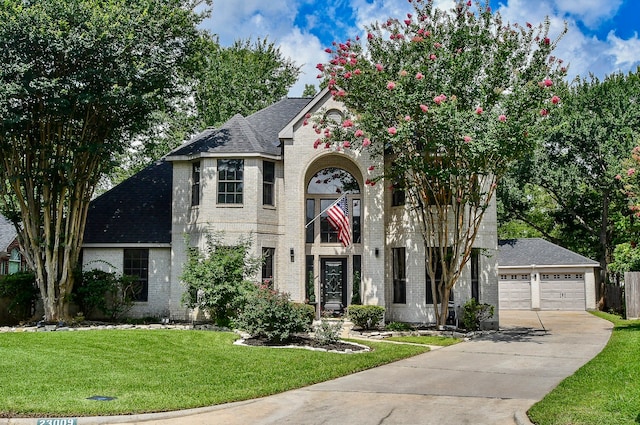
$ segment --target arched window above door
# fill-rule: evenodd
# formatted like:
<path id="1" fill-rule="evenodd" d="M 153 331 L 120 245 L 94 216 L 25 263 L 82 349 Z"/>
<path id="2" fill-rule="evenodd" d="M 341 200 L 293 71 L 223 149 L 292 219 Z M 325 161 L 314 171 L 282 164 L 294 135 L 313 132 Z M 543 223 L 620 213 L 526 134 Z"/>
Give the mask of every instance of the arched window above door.
<path id="1" fill-rule="evenodd" d="M 343 169 L 335 167 L 328 167 L 317 172 L 310 180 L 307 189 L 307 194 L 317 194 L 317 195 L 350 193 L 353 194 L 360 193 L 359 184 L 352 174 Z"/>

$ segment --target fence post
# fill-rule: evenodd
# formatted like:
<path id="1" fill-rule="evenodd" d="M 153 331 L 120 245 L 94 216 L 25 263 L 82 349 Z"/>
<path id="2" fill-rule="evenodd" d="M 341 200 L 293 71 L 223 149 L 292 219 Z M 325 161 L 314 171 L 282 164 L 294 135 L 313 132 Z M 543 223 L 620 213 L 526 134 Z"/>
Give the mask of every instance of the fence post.
<path id="1" fill-rule="evenodd" d="M 625 272 L 624 276 L 625 288 L 625 295 L 626 317 L 628 319 L 638 319 L 640 316 L 640 272 Z"/>

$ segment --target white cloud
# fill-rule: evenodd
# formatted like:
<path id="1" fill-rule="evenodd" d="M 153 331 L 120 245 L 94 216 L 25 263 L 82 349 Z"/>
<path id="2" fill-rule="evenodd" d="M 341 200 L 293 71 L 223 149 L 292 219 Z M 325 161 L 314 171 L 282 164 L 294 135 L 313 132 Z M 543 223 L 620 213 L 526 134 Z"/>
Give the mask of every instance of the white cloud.
<path id="1" fill-rule="evenodd" d="M 622 0 L 556 0 L 557 11 L 561 15 L 570 14 L 583 22 L 589 28 L 596 28 L 604 21 L 613 17 L 621 6 L 623 2 Z"/>
<path id="2" fill-rule="evenodd" d="M 241 1 L 231 0 L 218 0 L 213 3 L 211 16 L 201 25 L 219 36 L 222 45 L 230 45 L 237 39 L 245 39 L 250 38 L 254 39 L 267 37 L 272 41 L 277 43 L 281 38 L 290 32 L 298 9 L 298 2 L 289 0 L 245 0 Z"/>
<path id="3" fill-rule="evenodd" d="M 296 97 L 301 96 L 304 90 L 305 84 L 312 84 L 316 86 L 316 91 L 319 91 L 317 76 L 318 72 L 316 68 L 317 63 L 326 61 L 326 56 L 322 52 L 323 48 L 319 39 L 311 34 L 301 32 L 300 28 L 293 28 L 291 32 L 282 39 L 280 43 L 280 49 L 283 56 L 291 58 L 297 65 L 302 67 L 302 72 L 297 82 L 289 91 L 289 96 Z"/>
<path id="4" fill-rule="evenodd" d="M 607 37 L 607 42 L 609 46 L 606 52 L 615 58 L 615 65 L 621 68 L 631 68 L 640 62 L 640 40 L 637 33 L 634 33 L 634 37 L 627 40 L 621 39 L 615 35 L 614 31 L 611 31 Z"/>
<path id="5" fill-rule="evenodd" d="M 599 78 L 620 70 L 624 72 L 629 70 L 640 61 L 640 42 L 637 36 L 628 40 L 623 40 L 619 38 L 611 31 L 605 40 L 593 36 L 588 36 L 581 31 L 577 21 L 581 21 L 586 25 L 596 25 L 614 16 L 621 4 L 621 0 L 583 0 L 579 2 L 572 0 L 544 0 L 533 2 L 526 0 L 509 0 L 508 5 L 501 4 L 499 11 L 507 21 L 522 23 L 528 21 L 532 23 L 540 23 L 548 16 L 551 22 L 551 35 L 556 38 L 566 21 L 568 28 L 568 33 L 562 38 L 554 54 L 569 64 L 569 81 L 578 76 L 585 78 L 592 74 Z"/>

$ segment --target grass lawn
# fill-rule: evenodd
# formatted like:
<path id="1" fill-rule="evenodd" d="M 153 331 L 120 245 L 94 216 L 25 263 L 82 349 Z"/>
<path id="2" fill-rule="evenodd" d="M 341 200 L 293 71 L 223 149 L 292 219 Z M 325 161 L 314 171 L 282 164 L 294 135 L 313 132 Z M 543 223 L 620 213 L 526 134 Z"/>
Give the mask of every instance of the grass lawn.
<path id="1" fill-rule="evenodd" d="M 636 424 L 640 422 L 640 321 L 627 321 L 606 313 L 593 313 L 613 322 L 615 326 L 610 340 L 602 352 L 573 375 L 565 380 L 542 400 L 529 410 L 529 416 L 534 423 L 541 425 L 580 425 L 607 425 Z"/>
<path id="2" fill-rule="evenodd" d="M 386 340 L 400 342 L 419 344 L 439 346 L 448 346 L 456 344 L 462 341 L 458 338 L 447 337 L 439 336 L 403 336 L 401 337 L 389 337 L 384 339 Z"/>
<path id="3" fill-rule="evenodd" d="M 232 333 L 197 331 L 156 330 L 103 330 L 75 332 L 0 333 L 0 417 L 35 416 L 79 416 L 142 413 L 192 408 L 259 397 L 309 385 L 429 351 L 427 347 L 367 342 L 374 350 L 368 353 L 342 354 L 293 349 L 236 346 L 231 343 L 238 337 Z M 95 395 L 117 397 L 111 401 L 95 401 L 86 399 Z"/>

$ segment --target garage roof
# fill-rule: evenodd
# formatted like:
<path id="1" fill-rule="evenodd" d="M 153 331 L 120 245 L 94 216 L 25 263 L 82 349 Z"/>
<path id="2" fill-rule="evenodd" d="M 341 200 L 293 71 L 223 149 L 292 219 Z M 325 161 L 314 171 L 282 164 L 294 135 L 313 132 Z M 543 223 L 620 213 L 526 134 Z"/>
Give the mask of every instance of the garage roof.
<path id="1" fill-rule="evenodd" d="M 540 238 L 527 238 L 523 239 L 508 239 L 499 241 L 498 260 L 498 265 L 511 267 L 537 265 L 560 266 L 574 265 L 599 266 L 598 262 Z"/>

